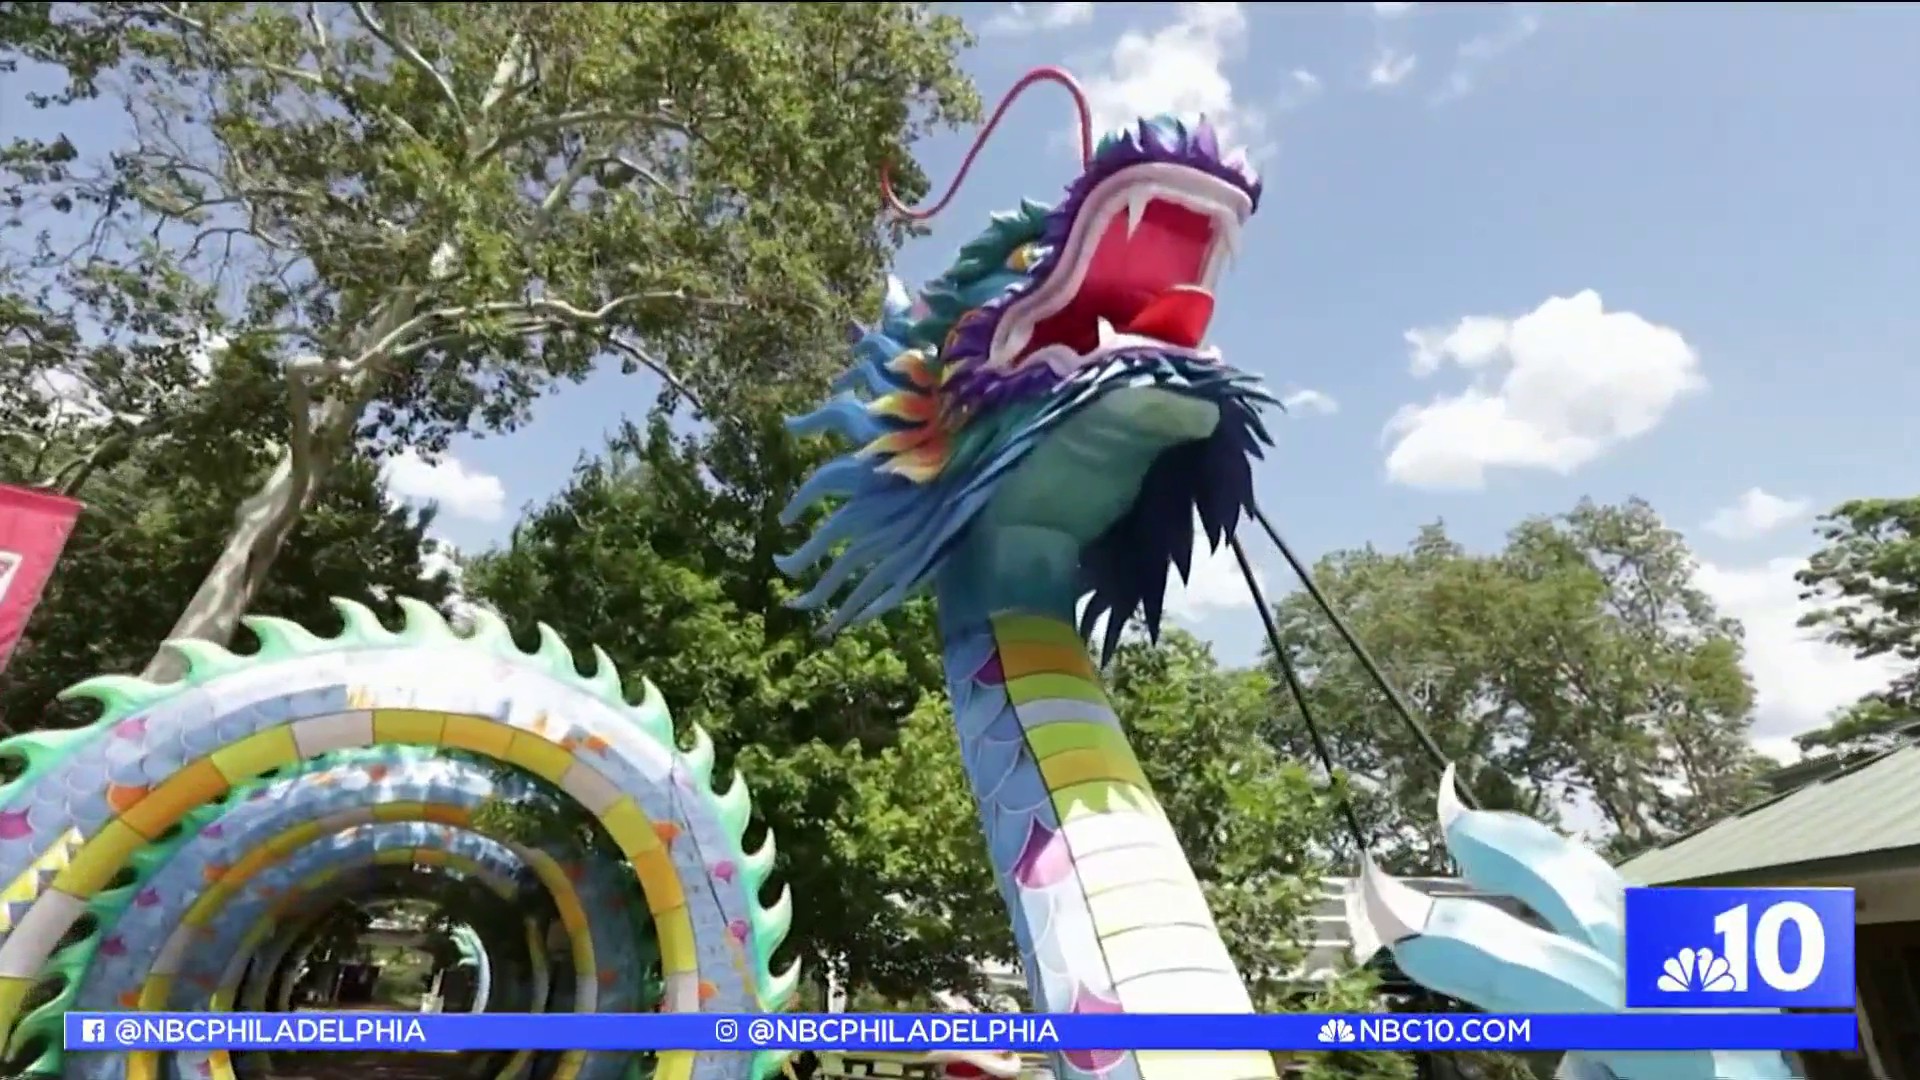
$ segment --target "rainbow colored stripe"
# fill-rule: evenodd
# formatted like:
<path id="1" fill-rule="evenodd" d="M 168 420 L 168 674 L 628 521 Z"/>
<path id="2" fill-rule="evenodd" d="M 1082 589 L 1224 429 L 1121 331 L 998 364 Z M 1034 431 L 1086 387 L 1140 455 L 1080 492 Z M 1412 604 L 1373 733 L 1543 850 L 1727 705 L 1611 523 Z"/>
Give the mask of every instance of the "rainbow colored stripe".
<path id="1" fill-rule="evenodd" d="M 1248 1012 L 1252 1005 L 1160 804 L 1128 741 L 1079 634 L 1066 622 L 1028 614 L 1001 614 L 989 619 L 995 653 L 976 679 L 1001 683 L 1024 738 L 1058 824 L 1057 828 L 1036 814 L 1024 849 L 1006 872 L 1021 899 L 1037 966 L 1075 980 L 1067 1005 L 1078 1012 Z M 1253 1080 L 1277 1075 L 1266 1053 L 1118 1052 L 1064 1054 L 1067 1063 L 1081 1075 L 1144 1080 Z M 1103 973 L 1070 958 L 1088 955 L 1078 943 L 1092 945 Z M 1101 975 L 1107 985 L 1088 985 L 1084 980 Z"/>

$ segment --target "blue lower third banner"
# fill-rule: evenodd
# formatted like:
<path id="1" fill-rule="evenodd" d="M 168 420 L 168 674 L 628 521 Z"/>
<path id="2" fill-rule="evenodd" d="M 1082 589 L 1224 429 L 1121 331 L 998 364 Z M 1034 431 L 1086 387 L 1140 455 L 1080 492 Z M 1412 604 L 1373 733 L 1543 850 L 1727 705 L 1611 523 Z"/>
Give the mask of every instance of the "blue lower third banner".
<path id="1" fill-rule="evenodd" d="M 815 1049 L 890 1051 L 989 1049 L 1022 1051 L 1127 1050 L 1433 1050 L 1466 1049 L 1553 1050 L 1851 1050 L 1858 1048 L 1854 1014 L 1616 1014 L 1594 1015 L 1378 1014 L 1188 1015 L 910 1014 L 665 1014 L 69 1013 L 65 1017 L 65 1047 L 70 1050 L 580 1050 L 611 1051 Z"/>

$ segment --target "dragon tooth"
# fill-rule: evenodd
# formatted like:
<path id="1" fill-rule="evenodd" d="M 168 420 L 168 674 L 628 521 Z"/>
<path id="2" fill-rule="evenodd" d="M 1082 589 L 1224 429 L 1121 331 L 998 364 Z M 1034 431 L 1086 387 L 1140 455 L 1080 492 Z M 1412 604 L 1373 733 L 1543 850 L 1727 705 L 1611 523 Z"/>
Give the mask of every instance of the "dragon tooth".
<path id="1" fill-rule="evenodd" d="M 1151 200 L 1151 193 L 1142 187 L 1135 187 L 1127 193 L 1127 235 L 1130 240 L 1141 224 L 1148 204 Z"/>
<path id="2" fill-rule="evenodd" d="M 999 350 L 994 350 L 994 355 L 1006 358 L 1007 363 L 1020 355 L 1031 338 L 1032 324 L 1024 322 L 1016 322 L 1009 331 L 1006 339 Z"/>
<path id="3" fill-rule="evenodd" d="M 1099 316 L 1096 320 L 1099 346 L 1103 348 L 1113 343 L 1119 335 L 1108 319 Z"/>
<path id="4" fill-rule="evenodd" d="M 1219 258 L 1222 268 L 1231 268 L 1236 264 L 1240 247 L 1238 229 L 1231 227 L 1220 228 L 1215 241 L 1220 249 Z"/>

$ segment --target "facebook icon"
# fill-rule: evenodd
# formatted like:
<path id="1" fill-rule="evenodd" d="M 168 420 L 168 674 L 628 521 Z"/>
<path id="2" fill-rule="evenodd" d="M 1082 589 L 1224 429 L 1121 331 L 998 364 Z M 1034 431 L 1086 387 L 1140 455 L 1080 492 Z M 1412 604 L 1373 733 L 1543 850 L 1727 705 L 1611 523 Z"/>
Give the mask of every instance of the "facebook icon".
<path id="1" fill-rule="evenodd" d="M 83 1042 L 96 1044 L 105 1042 L 105 1019 L 90 1019 L 83 1021 L 81 1034 Z"/>

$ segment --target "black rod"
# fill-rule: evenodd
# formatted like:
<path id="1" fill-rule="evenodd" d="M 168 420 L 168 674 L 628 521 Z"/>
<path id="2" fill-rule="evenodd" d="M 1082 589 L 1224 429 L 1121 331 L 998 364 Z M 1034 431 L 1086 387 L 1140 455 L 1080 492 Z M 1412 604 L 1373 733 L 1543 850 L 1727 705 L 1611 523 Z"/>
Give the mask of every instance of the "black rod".
<path id="1" fill-rule="evenodd" d="M 1419 742 L 1438 768 L 1443 771 L 1449 762 L 1445 753 L 1343 618 L 1331 605 L 1304 564 L 1296 555 L 1261 509 L 1252 505 L 1250 512 L 1285 559 L 1308 593 L 1328 619 L 1407 728 Z M 1462 789 L 1457 792 L 1461 802 L 1470 809 L 1481 809 L 1472 791 Z"/>
<path id="2" fill-rule="evenodd" d="M 1230 543 L 1260 616 L 1278 665 L 1298 708 L 1317 755 L 1326 772 L 1330 788 L 1337 789 L 1339 785 L 1331 755 L 1315 720 L 1303 686 L 1282 642 L 1272 611 L 1253 571 L 1252 565 L 1238 537 L 1230 537 Z M 1350 799 L 1345 793 L 1335 790 L 1340 810 L 1357 846 L 1357 853 L 1364 853 L 1370 846 Z"/>

